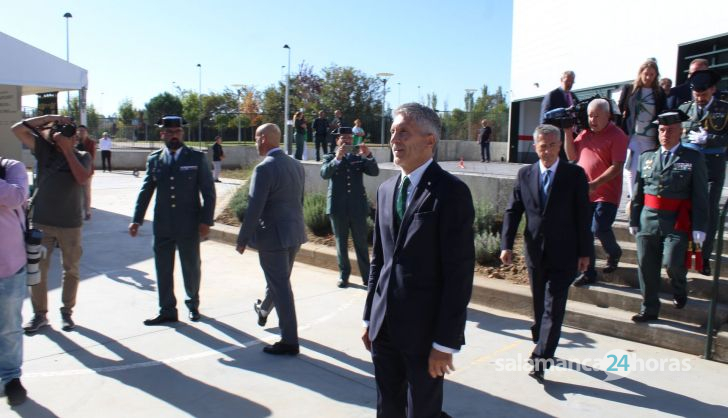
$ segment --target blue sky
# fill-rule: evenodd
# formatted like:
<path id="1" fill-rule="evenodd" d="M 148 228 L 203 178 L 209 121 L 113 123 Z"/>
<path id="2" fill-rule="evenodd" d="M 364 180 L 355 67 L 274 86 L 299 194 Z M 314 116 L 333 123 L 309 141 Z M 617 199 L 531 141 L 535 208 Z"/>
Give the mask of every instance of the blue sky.
<path id="1" fill-rule="evenodd" d="M 382 72 L 394 73 L 388 84 L 387 102 L 391 105 L 418 100 L 418 87 L 421 96 L 434 92 L 438 95 L 438 108 L 463 107 L 464 90 L 487 84 L 493 91 L 499 85 L 508 90 L 510 72 L 512 1 L 474 0 L 434 1 L 430 0 L 373 0 L 362 2 L 311 0 L 304 2 L 269 0 L 256 2 L 215 0 L 197 1 L 138 0 L 124 1 L 42 1 L 5 3 L 3 7 L 3 32 L 61 58 L 66 57 L 66 12 L 70 12 L 70 61 L 89 70 L 89 101 L 103 114 L 115 113 L 120 102 L 128 96 L 139 109 L 152 97 L 163 91 L 174 91 L 174 83 L 184 89 L 198 90 L 198 62 L 202 65 L 202 92 L 219 91 L 234 84 L 252 85 L 261 90 L 283 78 L 288 57 L 284 44 L 291 45 L 291 66 L 294 73 L 303 60 L 316 71 L 331 64 L 354 67 L 370 75 Z"/>

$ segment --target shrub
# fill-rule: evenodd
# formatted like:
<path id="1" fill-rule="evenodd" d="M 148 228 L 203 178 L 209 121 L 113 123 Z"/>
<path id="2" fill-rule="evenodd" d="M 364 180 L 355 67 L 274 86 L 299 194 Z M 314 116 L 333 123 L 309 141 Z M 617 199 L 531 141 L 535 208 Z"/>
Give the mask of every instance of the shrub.
<path id="1" fill-rule="evenodd" d="M 481 265 L 492 265 L 499 258 L 500 252 L 500 234 L 494 234 L 485 230 L 485 232 L 476 234 L 475 239 L 475 248 L 476 262 Z"/>
<path id="2" fill-rule="evenodd" d="M 326 236 L 332 233 L 331 224 L 328 215 L 326 215 L 326 197 L 322 194 L 310 194 L 305 196 L 303 205 L 304 215 L 304 221 L 306 225 L 313 234 L 317 236 Z"/>
<path id="3" fill-rule="evenodd" d="M 249 183 L 246 183 L 237 190 L 229 202 L 228 206 L 232 213 L 235 214 L 242 224 L 244 220 L 245 213 L 247 209 L 249 197 Z"/>
<path id="4" fill-rule="evenodd" d="M 477 235 L 485 232 L 489 232 L 494 234 L 499 232 L 501 221 L 491 203 L 477 202 L 475 205 L 475 215 L 473 225 L 474 233 Z"/>

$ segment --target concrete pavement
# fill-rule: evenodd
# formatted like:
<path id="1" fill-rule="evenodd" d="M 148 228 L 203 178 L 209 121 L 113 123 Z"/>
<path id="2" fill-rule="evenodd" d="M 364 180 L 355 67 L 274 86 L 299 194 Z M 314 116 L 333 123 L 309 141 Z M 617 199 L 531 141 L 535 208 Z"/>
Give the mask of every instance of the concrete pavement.
<path id="1" fill-rule="evenodd" d="M 261 353 L 261 345 L 278 340 L 275 313 L 270 316 L 267 328 L 258 328 L 251 304 L 263 294 L 264 280 L 254 251 L 239 256 L 230 245 L 209 241 L 202 244 L 202 258 L 201 323 L 187 322 L 181 276 L 177 271 L 176 289 L 181 322 L 172 327 L 145 327 L 141 322 L 158 312 L 151 242 L 151 223 L 145 223 L 138 238 L 131 239 L 126 231 L 141 180 L 126 173 L 96 173 L 94 180 L 93 218 L 84 228 L 84 254 L 81 267 L 82 281 L 74 317 L 79 326 L 72 332 L 60 331 L 59 254 L 54 256 L 49 299 L 51 326 L 25 340 L 24 384 L 29 392 L 29 402 L 12 410 L 1 401 L 0 416 L 49 417 L 176 417 L 185 416 L 208 417 L 374 417 L 376 394 L 370 357 L 361 344 L 360 320 L 365 293 L 362 287 L 336 288 L 337 272 L 297 262 L 293 275 L 302 351 L 297 358 L 279 358 Z M 524 361 L 532 350 L 528 318 L 478 306 L 471 306 L 466 333 L 467 344 L 454 360 L 457 371 L 446 380 L 444 409 L 454 417 L 519 416 L 599 417 L 604 416 L 728 416 L 728 402 L 724 388 L 728 365 L 705 361 L 691 355 L 566 328 L 557 354 L 565 362 L 547 373 L 545 387 L 528 377 Z M 582 368 L 611 354 L 616 360 L 629 359 L 626 377 L 609 381 L 618 375 Z M 220 196 L 235 186 L 217 183 Z M 30 303 L 25 303 L 24 319 L 31 316 Z"/>

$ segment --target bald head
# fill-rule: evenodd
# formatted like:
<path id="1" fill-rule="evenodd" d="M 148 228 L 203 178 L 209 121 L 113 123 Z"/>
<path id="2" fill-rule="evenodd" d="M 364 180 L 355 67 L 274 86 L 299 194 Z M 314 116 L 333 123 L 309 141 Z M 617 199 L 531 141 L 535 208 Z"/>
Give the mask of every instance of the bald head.
<path id="1" fill-rule="evenodd" d="M 255 137 L 256 141 L 256 146 L 260 155 L 263 156 L 272 149 L 280 146 L 281 131 L 277 125 L 272 123 L 268 123 L 260 126 L 256 131 Z"/>

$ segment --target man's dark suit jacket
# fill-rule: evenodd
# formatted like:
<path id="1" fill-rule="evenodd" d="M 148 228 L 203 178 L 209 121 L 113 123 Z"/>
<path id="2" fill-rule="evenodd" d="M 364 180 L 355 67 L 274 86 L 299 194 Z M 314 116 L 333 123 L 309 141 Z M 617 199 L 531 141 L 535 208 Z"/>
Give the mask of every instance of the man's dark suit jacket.
<path id="1" fill-rule="evenodd" d="M 474 245 L 473 228 L 474 210 L 470 190 L 463 182 L 444 170 L 434 160 L 425 171 L 415 190 L 399 228 L 395 224 L 395 195 L 402 176 L 397 176 L 387 180 L 379 187 L 377 197 L 377 212 L 374 234 L 374 244 L 364 319 L 369 322 L 369 336 L 372 341 L 376 340 L 386 316 L 390 339 L 393 345 L 406 352 L 429 352 L 433 342 L 457 350 L 464 344 L 464 332 L 467 305 L 471 296 L 474 266 Z"/>
<path id="2" fill-rule="evenodd" d="M 565 91 L 560 88 L 556 88 L 558 89 L 553 90 L 546 95 L 542 101 L 541 106 L 540 123 L 544 123 L 544 119 L 543 115 L 548 111 L 558 108 L 565 108 L 570 107 L 564 95 Z M 576 96 L 573 92 L 569 91 L 567 94 L 571 95 L 573 103 L 571 104 L 576 104 L 578 100 Z"/>
<path id="3" fill-rule="evenodd" d="M 667 109 L 677 109 L 681 104 L 693 99 L 692 95 L 692 91 L 690 87 L 689 82 L 684 83 L 670 89 L 669 94 L 667 98 Z"/>
<path id="4" fill-rule="evenodd" d="M 588 257 L 594 240 L 591 231 L 591 211 L 588 195 L 588 184 L 586 175 L 581 167 L 561 160 L 557 166 L 551 190 L 546 203 L 542 205 L 540 195 L 540 171 L 538 162 L 520 169 L 511 199 L 505 213 L 502 236 L 502 249 L 512 249 L 517 230 L 523 213 L 525 212 L 527 220 L 524 236 L 526 251 L 526 263 L 529 268 L 537 270 L 544 268 L 555 270 L 566 271 L 564 278 L 571 280 L 576 274 L 578 257 Z"/>

